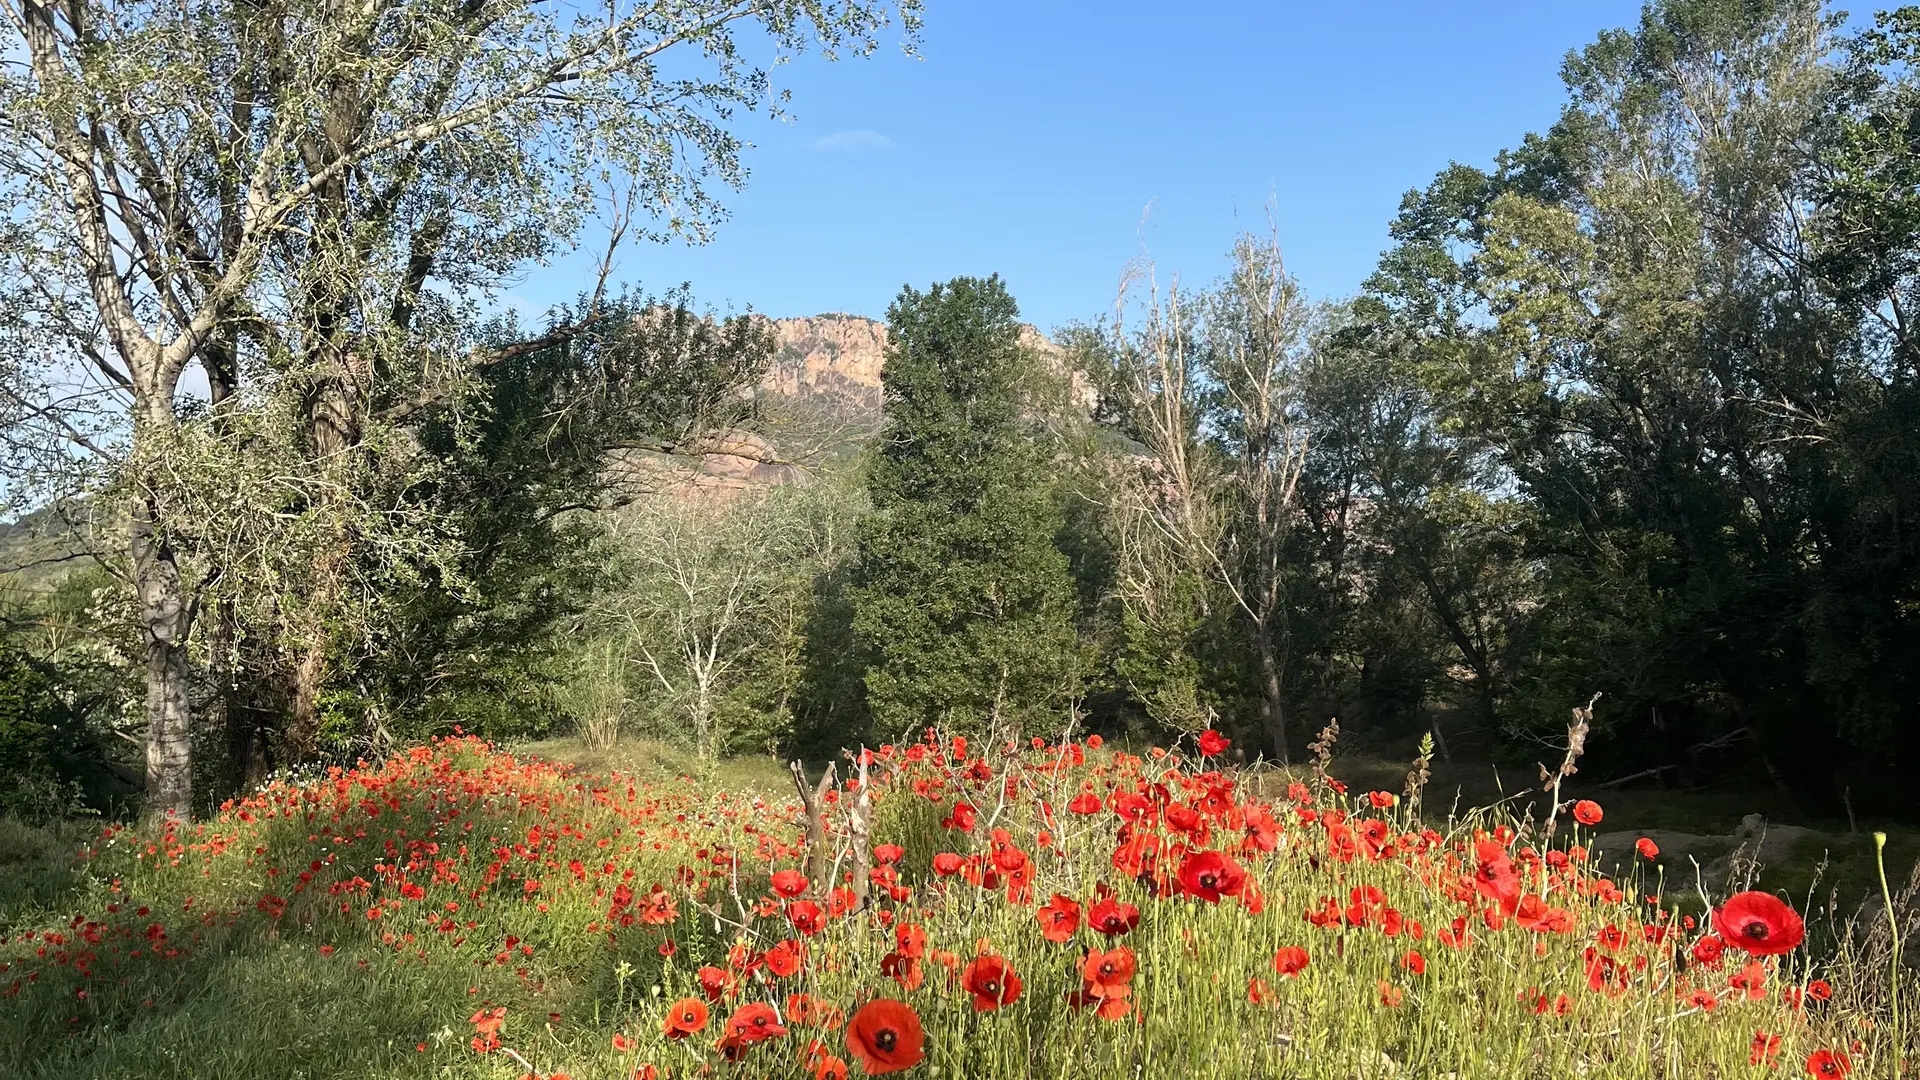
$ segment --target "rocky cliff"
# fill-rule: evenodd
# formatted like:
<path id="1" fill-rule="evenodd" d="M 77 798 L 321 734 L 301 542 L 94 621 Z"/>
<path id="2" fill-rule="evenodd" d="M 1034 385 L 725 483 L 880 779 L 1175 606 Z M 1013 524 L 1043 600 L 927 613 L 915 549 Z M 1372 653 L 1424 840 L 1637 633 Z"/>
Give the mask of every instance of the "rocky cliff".
<path id="1" fill-rule="evenodd" d="M 759 390 L 768 397 L 770 424 L 764 433 L 728 432 L 722 439 L 741 451 L 708 453 L 689 469 L 687 459 L 653 460 L 640 468 L 649 485 L 677 487 L 688 497 L 722 495 L 758 486 L 803 480 L 808 473 L 791 462 L 811 462 L 858 445 L 878 431 L 882 406 L 882 373 L 888 337 L 885 323 L 861 316 L 831 313 L 815 316 L 771 320 L 777 346 Z M 1051 375 L 1068 376 L 1065 352 L 1032 326 L 1023 327 L 1023 342 Z M 1077 407 L 1091 411 L 1097 396 L 1082 375 L 1070 374 L 1070 398 Z"/>
<path id="2" fill-rule="evenodd" d="M 881 377 L 888 334 L 885 324 L 865 317 L 832 313 L 818 316 L 772 320 L 777 342 L 776 352 L 762 386 L 768 392 L 791 398 L 826 398 L 836 403 L 878 410 L 881 405 Z M 1056 375 L 1066 373 L 1065 352 L 1032 326 L 1023 326 L 1023 343 Z M 1092 389 L 1078 373 L 1072 375 L 1072 399 L 1089 409 L 1094 402 Z"/>

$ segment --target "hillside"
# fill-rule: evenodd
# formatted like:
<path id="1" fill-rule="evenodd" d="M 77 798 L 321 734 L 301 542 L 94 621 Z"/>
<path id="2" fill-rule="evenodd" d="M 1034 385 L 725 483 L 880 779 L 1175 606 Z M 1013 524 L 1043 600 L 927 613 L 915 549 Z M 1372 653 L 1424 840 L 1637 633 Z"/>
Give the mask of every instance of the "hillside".
<path id="1" fill-rule="evenodd" d="M 683 459 L 639 458 L 633 462 L 647 484 L 676 483 L 692 494 L 732 493 L 760 485 L 791 482 L 805 475 L 808 468 L 851 456 L 879 431 L 882 408 L 882 376 L 889 333 L 884 322 L 843 312 L 770 320 L 778 345 L 760 385 L 763 419 L 752 432 L 729 432 L 725 437 L 728 452 L 710 453 L 691 466 Z M 1070 369 L 1065 351 L 1033 326 L 1023 326 L 1023 341 L 1040 363 L 1044 378 L 1063 381 L 1073 408 L 1090 413 L 1097 403 L 1095 391 L 1084 375 Z"/>

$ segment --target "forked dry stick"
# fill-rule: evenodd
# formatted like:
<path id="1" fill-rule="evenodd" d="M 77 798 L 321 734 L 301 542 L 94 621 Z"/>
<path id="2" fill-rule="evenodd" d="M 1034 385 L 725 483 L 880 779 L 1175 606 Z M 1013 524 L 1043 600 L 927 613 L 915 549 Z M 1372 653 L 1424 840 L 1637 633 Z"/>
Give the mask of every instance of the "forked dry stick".
<path id="1" fill-rule="evenodd" d="M 809 786 L 804 763 L 793 759 L 788 766 L 803 808 L 806 849 L 803 868 L 811 895 L 824 898 L 825 894 L 820 875 L 823 868 L 828 865 L 828 846 L 824 815 L 825 795 L 833 787 L 836 767 L 830 761 L 817 785 Z"/>
<path id="2" fill-rule="evenodd" d="M 1543 832 L 1545 840 L 1550 841 L 1555 834 L 1557 814 L 1561 806 L 1561 788 L 1564 780 L 1577 772 L 1577 760 L 1584 752 L 1585 742 L 1590 729 L 1594 706 L 1603 694 L 1595 692 L 1585 706 L 1573 708 L 1568 730 L 1568 743 L 1566 753 L 1558 770 L 1550 773 L 1543 764 L 1539 765 L 1542 791 L 1551 794 L 1552 800 Z"/>

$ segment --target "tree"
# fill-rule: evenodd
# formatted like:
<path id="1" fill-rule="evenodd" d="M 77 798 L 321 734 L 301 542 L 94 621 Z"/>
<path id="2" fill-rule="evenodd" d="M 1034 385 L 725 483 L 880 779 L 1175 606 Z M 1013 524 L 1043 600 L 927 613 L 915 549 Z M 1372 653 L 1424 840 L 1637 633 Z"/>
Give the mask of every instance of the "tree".
<path id="1" fill-rule="evenodd" d="M 1126 326 L 1125 295 L 1097 356 L 1107 416 L 1146 450 L 1119 517 L 1123 596 L 1136 640 L 1196 640 L 1216 600 L 1238 612 L 1247 634 L 1260 736 L 1277 760 L 1288 760 L 1285 685 L 1295 606 L 1288 547 L 1300 515 L 1300 485 L 1308 440 L 1300 409 L 1300 374 L 1310 353 L 1313 313 L 1282 264 L 1277 244 L 1244 237 L 1234 245 L 1232 270 L 1215 290 L 1191 295 L 1174 288 L 1152 297 L 1140 327 Z M 1202 695 L 1196 690 L 1177 690 L 1178 711 L 1198 712 Z M 1148 666 L 1191 666 L 1193 662 L 1148 654 Z"/>
<path id="2" fill-rule="evenodd" d="M 907 287 L 888 309 L 889 341 L 882 375 L 886 421 L 867 479 L 874 509 L 862 528 L 850 596 L 853 641 L 864 667 L 865 702 L 879 734 L 899 738 L 926 724 L 975 731 L 1044 717 L 1074 694 L 1073 581 L 1053 539 L 1062 519 L 1041 474 L 1045 450 L 1033 435 L 1021 380 L 1038 366 L 1021 341 L 1016 304 L 998 278 L 958 278 L 922 292 Z"/>
<path id="3" fill-rule="evenodd" d="M 1417 361 L 1463 454 L 1488 453 L 1499 466 L 1478 493 L 1525 502 L 1522 561 L 1538 589 L 1525 617 L 1505 620 L 1511 696 L 1502 721 L 1515 742 L 1563 722 L 1566 703 L 1605 690 L 1597 721 L 1621 764 L 1705 773 L 1727 749 L 1741 747 L 1783 787 L 1814 805 L 1837 806 L 1860 765 L 1908 754 L 1920 691 L 1893 657 L 1916 646 L 1911 621 L 1897 613 L 1915 594 L 1912 482 L 1915 361 L 1902 329 L 1910 295 L 1910 141 L 1915 18 L 1894 14 L 1841 50 L 1835 17 L 1808 0 L 1668 0 L 1648 5 L 1636 29 L 1605 34 L 1566 64 L 1570 101 L 1559 122 L 1485 171 L 1456 166 L 1406 203 L 1373 291 Z"/>
<path id="4" fill-rule="evenodd" d="M 617 578 L 590 622 L 615 629 L 632 670 L 626 681 L 631 699 L 653 703 L 682 721 L 700 757 L 712 759 L 737 732 L 722 728 L 722 704 L 759 670 L 779 685 L 764 709 L 776 717 L 783 713 L 796 659 L 792 656 L 814 577 L 841 552 L 844 504 L 830 488 L 775 489 L 731 495 L 683 491 L 654 496 L 618 515 L 612 536 Z"/>
<path id="5" fill-rule="evenodd" d="M 698 312 L 684 287 L 657 301 L 631 295 L 602 300 L 602 315 L 579 332 L 530 350 L 517 347 L 527 337 L 504 325 L 491 334 L 502 359 L 479 368 L 458 396 L 411 416 L 407 428 L 437 467 L 405 497 L 451 526 L 462 542 L 455 557 L 397 584 L 364 634 L 342 640 L 329 666 L 326 718 L 332 739 L 387 731 L 406 739 L 463 727 L 499 735 L 536 731 L 561 718 L 553 696 L 577 661 L 577 617 L 622 582 L 609 569 L 608 521 L 618 508 L 653 495 L 671 482 L 631 458 L 700 454 L 711 447 L 750 452 L 722 435 L 754 420 L 757 406 L 750 394 L 773 348 L 769 326 L 751 313 L 721 320 Z M 555 312 L 551 326 L 572 326 L 584 319 L 590 299 L 583 297 L 576 308 Z"/>
<path id="6" fill-rule="evenodd" d="M 50 425 L 116 477 L 127 512 L 125 559 L 141 605 L 147 668 L 148 781 L 153 812 L 191 811 L 189 640 L 209 582 L 233 589 L 262 582 L 223 561 L 237 551 L 286 551 L 306 576 L 268 602 L 293 660 L 296 741 L 310 730 L 335 607 L 353 602 L 366 551 L 416 562 L 426 549 L 457 547 L 430 522 L 390 515 L 391 496 L 414 477 L 378 458 L 407 448 L 386 436 L 389 423 L 450 394 L 474 366 L 495 359 L 459 331 L 463 305 L 515 267 L 573 239 L 596 197 L 596 175 L 627 178 L 626 206 L 652 211 L 652 235 L 705 235 L 719 209 L 705 180 L 741 181 L 740 144 L 724 125 L 732 110 L 775 102 L 765 69 L 749 63 L 736 36 L 749 25 L 783 57 L 808 47 L 865 53 L 893 11 L 915 32 L 917 0 L 733 0 L 615 5 L 594 12 L 436 0 L 345 8 L 325 3 L 67 4 L 6 0 L 2 6 L 26 63 L 0 76 L 9 193 L 31 209 L 8 237 L 8 278 L 34 301 L 25 332 L 44 341 L 54 364 L 85 364 L 120 413 L 111 442 L 55 416 Z M 206 377 L 204 406 L 182 396 L 182 376 L 191 366 Z M 279 543 L 274 531 L 290 520 L 302 529 L 297 542 Z M 276 468 L 249 471 L 271 450 L 285 455 Z M 246 491 L 219 490 L 224 470 Z"/>

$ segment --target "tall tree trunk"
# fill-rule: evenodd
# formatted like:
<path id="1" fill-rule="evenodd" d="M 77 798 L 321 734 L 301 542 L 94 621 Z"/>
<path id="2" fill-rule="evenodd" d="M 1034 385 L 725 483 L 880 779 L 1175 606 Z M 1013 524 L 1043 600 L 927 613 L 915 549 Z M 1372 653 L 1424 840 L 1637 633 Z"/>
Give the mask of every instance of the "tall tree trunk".
<path id="1" fill-rule="evenodd" d="M 158 514 L 152 503 L 144 499 L 135 504 L 130 523 L 130 551 L 141 614 L 141 629 L 147 653 L 147 750 L 146 773 L 147 812 L 154 816 L 190 817 L 192 806 L 191 718 L 186 642 L 191 619 L 175 554 L 156 526 Z"/>
<path id="2" fill-rule="evenodd" d="M 1259 716 L 1263 732 L 1277 761 L 1283 765 L 1289 762 L 1284 709 L 1281 697 L 1281 675 L 1270 618 L 1256 623 L 1255 643 L 1260 670 L 1260 689 Z"/>

